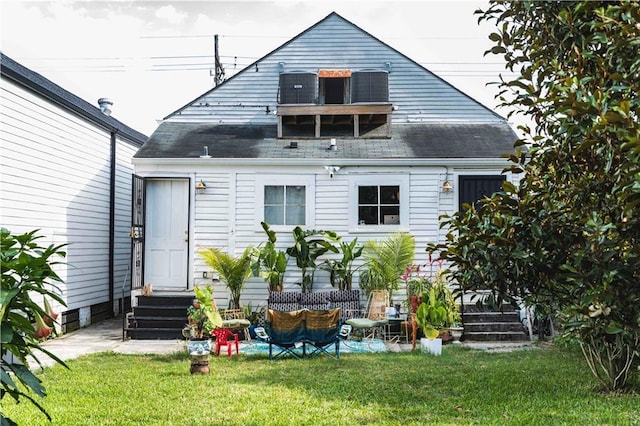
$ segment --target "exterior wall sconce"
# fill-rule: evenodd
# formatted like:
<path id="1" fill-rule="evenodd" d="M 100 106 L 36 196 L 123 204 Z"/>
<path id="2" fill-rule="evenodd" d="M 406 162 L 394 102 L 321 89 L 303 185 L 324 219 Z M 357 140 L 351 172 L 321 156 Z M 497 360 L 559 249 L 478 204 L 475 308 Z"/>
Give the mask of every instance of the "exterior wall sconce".
<path id="1" fill-rule="evenodd" d="M 333 178 L 335 173 L 339 171 L 341 167 L 337 166 L 325 166 L 324 165 L 325 171 L 326 169 L 330 176 L 330 178 Z"/>
<path id="2" fill-rule="evenodd" d="M 205 193 L 206 188 L 206 184 L 204 183 L 202 179 L 196 184 L 196 191 L 198 194 L 202 194 Z"/>
<path id="3" fill-rule="evenodd" d="M 447 166 L 446 170 L 446 174 L 445 181 L 443 184 L 442 189 L 443 192 L 450 192 L 453 188 L 452 184 L 449 181 L 449 171 Z"/>

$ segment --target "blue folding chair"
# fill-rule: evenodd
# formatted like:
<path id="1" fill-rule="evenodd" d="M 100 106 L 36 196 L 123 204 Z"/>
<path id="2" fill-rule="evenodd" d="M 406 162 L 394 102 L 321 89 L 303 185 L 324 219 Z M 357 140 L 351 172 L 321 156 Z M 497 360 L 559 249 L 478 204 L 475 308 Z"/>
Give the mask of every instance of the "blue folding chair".
<path id="1" fill-rule="evenodd" d="M 289 311 L 287 312 L 282 311 L 268 310 L 267 328 L 259 327 L 255 329 L 256 337 L 260 340 L 269 344 L 269 360 L 278 360 L 288 356 L 297 359 L 306 356 L 306 348 L 304 343 L 305 333 L 305 324 L 306 310 Z M 302 355 L 296 350 L 302 348 Z M 274 355 L 274 348 L 279 351 Z"/>

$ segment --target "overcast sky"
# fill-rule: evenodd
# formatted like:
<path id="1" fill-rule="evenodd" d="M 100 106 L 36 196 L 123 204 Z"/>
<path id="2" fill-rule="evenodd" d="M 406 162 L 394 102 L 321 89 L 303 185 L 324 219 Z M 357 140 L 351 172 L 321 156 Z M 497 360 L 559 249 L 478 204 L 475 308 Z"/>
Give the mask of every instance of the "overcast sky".
<path id="1" fill-rule="evenodd" d="M 150 135 L 155 129 L 159 120 L 213 87 L 213 69 L 214 35 L 219 34 L 219 53 L 228 77 L 281 45 L 335 11 L 343 17 L 427 68 L 488 107 L 495 108 L 495 86 L 486 86 L 487 82 L 496 81 L 504 68 L 499 57 L 482 55 L 492 44 L 487 38 L 492 29 L 487 23 L 478 25 L 474 10 L 487 7 L 487 1 L 357 1 L 169 1 L 22 1 L 0 0 L 1 44 L 3 53 L 94 105 L 99 97 L 109 97 L 114 101 L 113 116 L 138 131 Z M 506 111 L 496 110 L 505 117 Z"/>

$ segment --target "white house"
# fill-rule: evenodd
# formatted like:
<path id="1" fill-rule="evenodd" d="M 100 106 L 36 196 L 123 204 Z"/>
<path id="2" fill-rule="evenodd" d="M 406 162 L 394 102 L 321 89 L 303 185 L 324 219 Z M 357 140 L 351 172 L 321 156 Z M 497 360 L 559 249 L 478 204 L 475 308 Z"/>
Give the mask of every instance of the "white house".
<path id="1" fill-rule="evenodd" d="M 54 307 L 61 315 L 62 331 L 68 331 L 117 314 L 122 303 L 129 304 L 131 243 L 130 237 L 132 156 L 146 140 L 146 136 L 134 130 L 40 75 L 3 54 L 1 58 L 0 107 L 0 211 L 1 225 L 16 235 L 39 228 L 42 245 L 67 244 L 67 265 L 56 270 L 65 282 L 61 289 L 68 308 Z"/>
<path id="2" fill-rule="evenodd" d="M 463 201 L 476 201 L 481 195 L 494 192 L 509 175 L 501 172 L 508 165 L 502 154 L 512 152 L 516 135 L 504 119 L 390 46 L 337 14 L 331 14 L 211 90 L 168 115 L 134 157 L 141 207 L 137 228 L 145 243 L 134 262 L 138 266 L 134 289 L 151 282 L 154 290 L 188 290 L 211 281 L 208 269 L 196 253 L 198 247 L 213 246 L 234 254 L 266 240 L 260 222 L 266 220 L 277 233 L 281 249 L 290 246 L 292 227 L 337 231 L 346 240 L 380 239 L 395 231 L 409 231 L 416 239 L 416 259 L 425 261 L 425 244 L 442 239 L 438 216 L 456 211 Z M 242 296 L 242 303 L 263 304 L 267 297 L 267 285 L 257 277 L 251 280 Z M 294 289 L 300 274 L 291 261 L 284 289 Z M 313 289 L 329 289 L 328 278 L 317 273 Z M 225 306 L 227 296 L 223 284 L 215 283 L 217 301 Z"/>

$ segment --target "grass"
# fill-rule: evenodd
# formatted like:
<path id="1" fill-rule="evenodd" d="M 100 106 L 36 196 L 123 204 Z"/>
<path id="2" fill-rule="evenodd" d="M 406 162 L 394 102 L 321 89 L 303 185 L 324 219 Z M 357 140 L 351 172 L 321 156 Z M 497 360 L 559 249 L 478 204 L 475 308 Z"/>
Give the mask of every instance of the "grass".
<path id="1" fill-rule="evenodd" d="M 106 353 L 85 356 L 68 362 L 71 371 L 56 366 L 40 373 L 49 395 L 42 403 L 53 418 L 53 425 L 344 425 L 492 424 L 543 425 L 573 424 L 624 425 L 640 424 L 640 395 L 630 394 L 613 396 L 599 393 L 582 357 L 577 351 L 557 347 L 501 353 L 490 353 L 447 345 L 439 358 L 419 353 L 346 354 L 338 361 L 324 357 L 307 360 L 286 360 L 271 362 L 260 356 L 212 357 L 210 375 L 190 375 L 187 354 L 141 356 Z M 21 425 L 51 424 L 29 403 L 17 404 L 4 398 L 2 411 Z"/>

